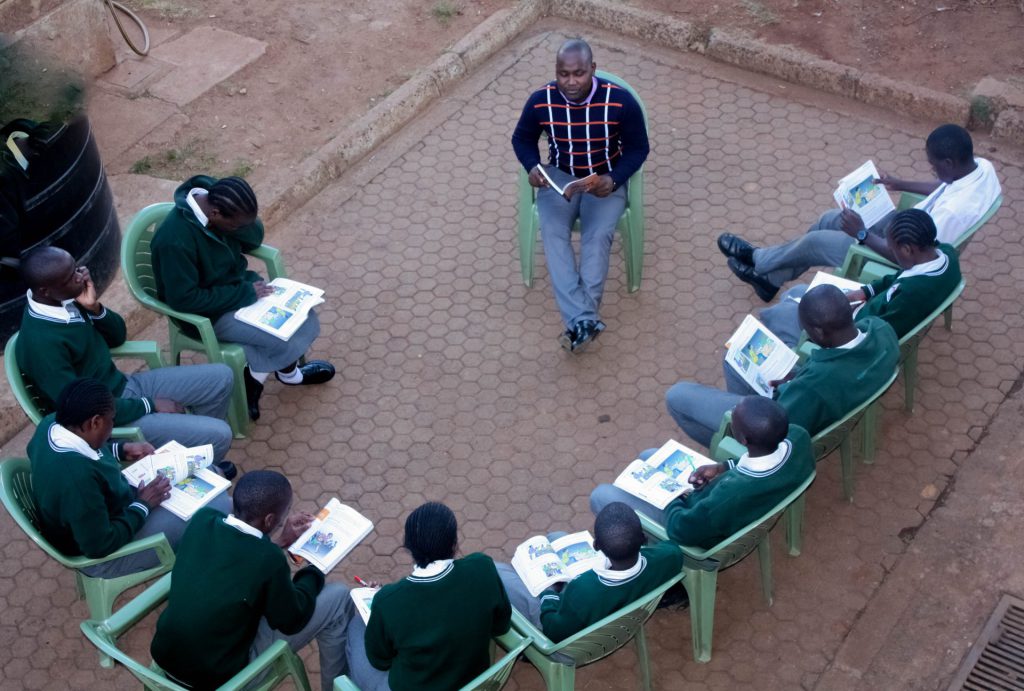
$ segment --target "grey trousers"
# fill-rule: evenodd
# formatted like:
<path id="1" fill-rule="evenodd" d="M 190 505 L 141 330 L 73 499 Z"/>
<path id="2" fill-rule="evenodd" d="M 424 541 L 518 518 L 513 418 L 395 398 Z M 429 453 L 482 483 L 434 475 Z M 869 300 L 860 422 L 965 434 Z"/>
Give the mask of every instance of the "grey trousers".
<path id="1" fill-rule="evenodd" d="M 719 428 L 724 414 L 732 409 L 744 396 L 756 393 L 739 376 L 732 372 L 728 365 L 724 365 L 726 382 L 730 390 L 723 390 L 692 382 L 679 382 L 671 387 L 666 394 L 666 405 L 669 413 L 688 436 L 703 447 L 709 447 L 712 438 Z"/>
<path id="2" fill-rule="evenodd" d="M 160 368 L 139 372 L 128 376 L 121 398 L 167 398 L 182 404 L 195 414 L 189 415 L 162 413 L 150 413 L 134 421 L 148 441 L 158 447 L 172 440 L 189 447 L 211 443 L 214 447 L 215 460 L 222 460 L 229 449 L 233 438 L 231 429 L 225 420 L 232 392 L 233 374 L 230 368 L 221 363 Z"/>
<path id="3" fill-rule="evenodd" d="M 611 484 L 601 484 L 592 491 L 589 500 L 591 511 L 596 517 L 605 507 L 614 502 L 623 502 L 635 510 L 655 520 L 661 525 L 665 524 L 665 512 L 649 503 Z M 638 455 L 638 459 L 645 460 L 657 452 L 656 447 L 645 450 Z"/>
<path id="4" fill-rule="evenodd" d="M 83 569 L 83 573 L 89 576 L 110 579 L 142 571 L 156 566 L 159 562 L 154 550 L 148 550 Z M 158 507 L 151 512 L 143 526 L 134 537 L 134 542 L 160 533 L 164 534 L 173 550 L 176 550 L 188 523 L 164 508 Z M 228 515 L 232 512 L 232 502 L 228 493 L 223 492 L 206 505 Z"/>
<path id="5" fill-rule="evenodd" d="M 389 671 L 376 669 L 368 660 L 365 650 L 365 642 L 366 626 L 361 617 L 357 614 L 349 620 L 346 648 L 350 676 L 352 680 L 361 691 L 390 691 L 388 680 Z M 330 685 L 323 688 L 330 689 Z"/>
<path id="6" fill-rule="evenodd" d="M 511 564 L 507 563 L 496 562 L 495 567 L 508 595 L 512 607 L 525 616 L 533 625 L 542 630 L 542 626 L 540 618 L 540 599 L 530 594 L 529 590 Z M 564 531 L 555 531 L 546 536 L 550 542 L 569 534 Z"/>
<path id="7" fill-rule="evenodd" d="M 271 628 L 266 619 L 261 620 L 249 653 L 250 660 L 254 659 L 277 640 L 284 640 L 294 652 L 298 652 L 315 638 L 318 643 L 321 677 L 321 688 L 327 691 L 333 688 L 333 681 L 337 677 L 348 673 L 347 642 L 349 625 L 352 619 L 361 620 L 355 610 L 347 587 L 337 583 L 326 584 L 318 596 L 313 615 L 304 628 L 296 634 L 286 635 Z"/>
<path id="8" fill-rule="evenodd" d="M 802 333 L 798 314 L 799 304 L 792 298 L 801 298 L 807 290 L 808 284 L 799 284 L 786 291 L 780 299 L 778 303 L 761 311 L 760 320 L 764 325 L 790 347 L 794 348 L 799 341 Z"/>
<path id="9" fill-rule="evenodd" d="M 602 199 L 591 194 L 577 194 L 569 201 L 550 188 L 540 188 L 536 200 L 541 236 L 551 282 L 563 322 L 568 330 L 583 320 L 597 321 L 609 264 L 610 251 L 617 223 L 626 205 L 626 184 Z M 578 262 L 571 241 L 571 230 L 578 217 L 581 225 L 579 258 Z M 558 169 L 548 169 L 549 174 L 558 185 L 563 186 L 576 178 Z"/>
<path id="10" fill-rule="evenodd" d="M 262 372 L 272 372 L 282 370 L 293 364 L 308 351 L 312 343 L 320 334 L 320 324 L 315 311 L 311 311 L 303 324 L 287 342 L 272 335 L 236 319 L 233 312 L 226 313 L 213 322 L 213 328 L 219 340 L 241 345 L 245 353 L 248 364 L 253 371 Z"/>
<path id="11" fill-rule="evenodd" d="M 753 254 L 755 272 L 777 287 L 800 276 L 809 269 L 816 266 L 840 266 L 855 240 L 840 229 L 839 218 L 842 210 L 834 209 L 826 212 L 813 224 L 809 227 L 805 235 L 783 244 L 756 249 Z M 895 212 L 892 212 L 867 230 L 877 235 L 883 236 Z"/>

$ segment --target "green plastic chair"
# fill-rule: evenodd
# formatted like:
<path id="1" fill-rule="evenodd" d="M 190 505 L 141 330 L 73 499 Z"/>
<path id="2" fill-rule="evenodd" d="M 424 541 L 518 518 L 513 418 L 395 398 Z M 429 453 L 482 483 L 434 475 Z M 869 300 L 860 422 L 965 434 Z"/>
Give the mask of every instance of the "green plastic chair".
<path id="1" fill-rule="evenodd" d="M 126 590 L 170 571 L 175 561 L 174 553 L 163 532 L 128 544 L 106 557 L 94 559 L 82 556 L 68 557 L 54 548 L 42 534 L 32 489 L 31 466 L 27 458 L 8 458 L 0 462 L 0 499 L 15 522 L 30 539 L 48 555 L 66 568 L 73 569 L 76 575 L 76 589 L 80 599 L 85 599 L 91 618 L 104 619 L 110 616 L 117 598 Z M 109 579 L 87 576 L 81 569 L 152 549 L 156 551 L 159 565 L 145 571 Z M 102 666 L 111 668 L 112 662 L 109 656 L 101 654 L 100 661 Z"/>
<path id="2" fill-rule="evenodd" d="M 773 585 L 770 531 L 783 513 L 797 501 L 803 501 L 803 496 L 815 477 L 813 470 L 811 475 L 792 492 L 764 515 L 715 546 L 705 550 L 679 545 L 684 557 L 682 581 L 689 597 L 694 658 L 698 662 L 709 662 L 711 658 L 714 617 L 718 573 L 743 559 L 757 549 L 760 568 L 762 591 L 766 604 L 770 606 L 773 601 Z M 645 533 L 659 541 L 669 541 L 665 528 L 649 517 L 638 512 Z"/>
<path id="3" fill-rule="evenodd" d="M 651 690 L 650 664 L 644 628 L 645 622 L 652 616 L 665 592 L 683 578 L 682 572 L 645 596 L 629 604 L 574 635 L 558 643 L 552 642 L 521 613 L 512 609 L 512 627 L 520 634 L 532 639 L 532 643 L 525 651 L 525 656 L 538 670 L 545 682 L 548 691 L 571 691 L 574 687 L 576 669 L 597 661 L 611 654 L 631 641 L 635 642 L 642 687 L 645 691 Z"/>
<path id="4" fill-rule="evenodd" d="M 867 283 L 899 270 L 897 265 L 865 246 L 854 243 L 849 249 L 842 265 L 837 271 L 837 275 Z M 999 209 L 1004 198 L 1001 193 L 981 218 L 969 228 L 952 244 L 960 255 L 964 252 L 974 235 Z M 911 208 L 927 197 L 905 192 L 901 196 L 896 210 L 902 210 Z M 947 315 L 947 329 L 951 323 L 951 315 Z"/>
<path id="5" fill-rule="evenodd" d="M 234 386 L 228 417 L 236 438 L 243 438 L 248 430 L 249 420 L 243 371 L 247 363 L 242 346 L 232 343 L 220 343 L 208 318 L 175 310 L 157 298 L 156 280 L 153 273 L 150 244 L 157 227 L 174 207 L 174 203 L 157 203 L 144 208 L 132 219 L 124 233 L 121 251 L 121 266 L 124 278 L 132 295 L 147 308 L 166 316 L 168 320 L 170 351 L 174 364 L 180 364 L 181 352 L 186 351 L 203 352 L 210 363 L 226 363 L 234 372 Z M 272 247 L 263 245 L 248 254 L 265 262 L 270 280 L 286 275 L 280 251 Z"/>
<path id="6" fill-rule="evenodd" d="M 644 236 L 644 192 L 643 171 L 642 167 L 630 178 L 627 189 L 627 203 L 618 224 L 626 266 L 628 290 L 631 294 L 639 290 L 642 277 Z M 533 286 L 536 241 L 539 228 L 539 217 L 536 205 L 536 189 L 529 184 L 527 172 L 519 165 L 518 184 L 519 189 L 518 216 L 518 228 L 521 272 L 524 283 L 528 288 Z M 633 88 L 625 81 L 613 74 L 598 70 L 595 75 L 600 79 L 611 80 L 627 89 L 640 105 L 647 125 L 646 107 Z M 577 220 L 576 229 L 580 226 Z"/>
<path id="7" fill-rule="evenodd" d="M 159 691 L 188 691 L 184 687 L 169 680 L 154 662 L 149 668 L 136 661 L 118 647 L 118 640 L 168 598 L 172 574 L 166 574 L 113 615 L 101 619 L 95 618 L 82 622 L 80 628 L 91 643 L 103 654 L 108 656 L 123 666 L 143 684 L 143 688 Z M 278 640 L 218 689 L 225 690 L 265 691 L 274 688 L 287 678 L 291 678 L 297 688 L 312 691 L 302 662 L 290 649 L 285 641 Z"/>
<path id="8" fill-rule="evenodd" d="M 53 411 L 53 404 L 49 399 L 21 370 L 18 364 L 15 348 L 18 336 L 16 332 L 7 343 L 4 354 L 4 365 L 9 385 L 19 404 L 32 423 L 37 426 L 41 419 Z M 162 368 L 163 364 L 158 345 L 155 341 L 128 341 L 118 347 L 110 349 L 112 357 L 123 359 L 140 359 L 145 361 L 150 369 Z M 142 441 L 143 437 L 140 429 L 136 426 L 114 427 L 111 434 L 112 438 Z"/>
<path id="9" fill-rule="evenodd" d="M 533 641 L 529 638 L 521 636 L 513 630 L 496 639 L 507 652 L 490 667 L 465 685 L 458 691 L 498 691 L 504 687 L 511 675 L 513 667 L 519 657 Z M 333 686 L 333 691 L 360 691 L 359 687 L 345 675 L 335 679 Z"/>

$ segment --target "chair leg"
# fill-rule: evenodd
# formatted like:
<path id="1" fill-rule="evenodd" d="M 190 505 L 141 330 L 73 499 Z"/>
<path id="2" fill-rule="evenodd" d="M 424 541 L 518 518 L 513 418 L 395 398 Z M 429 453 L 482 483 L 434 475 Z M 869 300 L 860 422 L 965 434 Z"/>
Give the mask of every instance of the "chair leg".
<path id="1" fill-rule="evenodd" d="M 917 384 L 918 375 L 917 371 L 918 361 L 918 350 L 919 342 L 915 341 L 908 353 L 903 365 L 905 382 L 905 410 L 909 413 L 913 414 L 915 399 L 915 392 Z"/>
<path id="2" fill-rule="evenodd" d="M 707 663 L 711 658 L 715 602 L 717 582 L 717 571 L 707 571 L 699 569 L 685 569 L 686 574 L 683 582 L 690 601 L 691 625 L 693 644 L 694 657 L 697 662 Z"/>
<path id="3" fill-rule="evenodd" d="M 787 509 L 784 515 L 788 552 L 790 556 L 799 556 L 802 549 L 802 529 L 806 500 L 806 494 L 801 494 Z"/>
<path id="4" fill-rule="evenodd" d="M 119 593 L 103 587 L 103 583 L 98 580 L 94 580 L 76 571 L 76 586 L 81 596 L 85 599 L 89 612 L 90 619 L 97 620 L 104 620 L 109 618 L 113 611 L 113 605 Z M 99 663 L 102 668 L 113 668 L 114 660 L 107 654 L 99 652 Z"/>
<path id="5" fill-rule="evenodd" d="M 568 664 L 563 664 L 546 657 L 543 661 L 539 660 L 533 660 L 538 671 L 542 675 L 547 691 L 573 691 L 575 682 L 575 666 Z"/>
<path id="6" fill-rule="evenodd" d="M 765 603 L 770 607 L 773 603 L 773 580 L 771 546 L 771 533 L 769 532 L 762 538 L 757 547 L 760 569 L 762 592 Z"/>
<path id="7" fill-rule="evenodd" d="M 875 459 L 878 410 L 880 402 L 876 401 L 866 409 L 861 422 L 862 446 L 862 461 L 866 464 L 873 464 Z"/>
<path id="8" fill-rule="evenodd" d="M 234 433 L 235 438 L 244 438 L 247 433 L 249 424 L 248 409 L 244 378 L 244 370 L 246 363 L 244 352 L 240 347 L 229 349 L 224 347 L 221 352 L 224 361 L 232 370 L 234 377 L 232 396 L 228 413 L 228 421 Z"/>
<path id="9" fill-rule="evenodd" d="M 630 209 L 628 221 L 630 236 L 629 240 L 630 246 L 630 252 L 628 256 L 628 284 L 629 292 L 637 292 L 641 286 L 643 269 L 644 235 L 644 214 L 641 203 L 641 208 L 634 208 Z"/>
<path id="10" fill-rule="evenodd" d="M 539 225 L 539 220 L 532 188 L 527 184 L 520 183 L 518 218 L 518 235 L 521 271 L 524 284 L 528 287 L 532 287 L 533 282 L 536 238 Z"/>
<path id="11" fill-rule="evenodd" d="M 652 691 L 650 663 L 648 650 L 644 628 L 642 625 L 634 638 L 636 649 L 637 658 L 641 680 L 641 689 L 644 691 Z"/>
<path id="12" fill-rule="evenodd" d="M 953 308 L 953 305 L 951 305 L 943 312 L 944 322 L 944 326 L 947 331 L 950 331 L 951 329 L 953 318 L 952 312 Z"/>
<path id="13" fill-rule="evenodd" d="M 846 434 L 840 444 L 841 466 L 842 485 L 844 497 L 851 503 L 853 499 L 853 475 L 854 471 L 853 454 L 852 446 L 849 434 Z"/>

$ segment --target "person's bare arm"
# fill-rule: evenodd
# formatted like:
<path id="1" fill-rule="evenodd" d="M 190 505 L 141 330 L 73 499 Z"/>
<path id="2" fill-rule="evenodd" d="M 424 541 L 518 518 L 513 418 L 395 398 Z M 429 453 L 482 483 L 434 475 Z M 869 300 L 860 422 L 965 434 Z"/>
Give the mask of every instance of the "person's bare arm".
<path id="1" fill-rule="evenodd" d="M 875 183 L 885 186 L 888 190 L 896 192 L 906 192 L 927 196 L 936 190 L 941 183 L 940 181 L 928 181 L 924 182 L 903 180 L 887 176 L 880 172 L 879 177 L 874 180 Z"/>

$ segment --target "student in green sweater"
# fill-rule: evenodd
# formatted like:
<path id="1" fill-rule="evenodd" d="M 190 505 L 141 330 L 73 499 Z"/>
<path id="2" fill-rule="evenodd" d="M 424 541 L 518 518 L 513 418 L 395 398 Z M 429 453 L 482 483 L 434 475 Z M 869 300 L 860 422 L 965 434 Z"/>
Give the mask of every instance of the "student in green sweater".
<path id="1" fill-rule="evenodd" d="M 260 275 L 250 270 L 244 253 L 261 246 L 265 229 L 258 217 L 257 199 L 250 185 L 240 177 L 214 178 L 199 174 L 185 181 L 174 193 L 175 207 L 157 229 L 151 244 L 153 268 L 159 298 L 176 310 L 208 317 L 220 341 L 240 344 L 244 350 L 248 364 L 244 374 L 250 418 L 259 418 L 259 399 L 270 372 L 276 372 L 277 379 L 288 386 L 326 383 L 335 375 L 334 367 L 327 361 L 310 360 L 300 367 L 298 363 L 320 332 L 318 317 L 313 311 L 300 328 L 286 341 L 235 319 L 234 312 L 273 292 Z"/>
<path id="2" fill-rule="evenodd" d="M 194 515 L 177 551 L 168 605 L 159 618 L 150 650 L 155 662 L 174 680 L 192 689 L 214 689 L 224 683 L 277 640 L 285 640 L 296 653 L 315 638 L 318 642 L 322 689 L 331 689 L 334 678 L 347 672 L 345 645 L 348 624 L 354 609 L 347 587 L 337 583 L 325 585 L 324 575 L 314 566 L 306 566 L 293 575 L 284 551 L 308 528 L 314 517 L 307 512 L 290 513 L 293 488 L 280 472 L 250 471 L 239 480 L 234 492 L 234 515 L 204 508 Z M 280 527 L 279 535 L 270 537 Z"/>
<path id="3" fill-rule="evenodd" d="M 32 487 L 42 533 L 57 550 L 68 556 L 105 557 L 130 542 L 163 532 L 173 550 L 185 529 L 185 521 L 159 506 L 170 494 L 170 483 L 162 477 L 134 489 L 124 478 L 118 461 L 135 461 L 153 452 L 152 444 L 141 442 L 108 445 L 107 441 L 114 425 L 115 401 L 106 385 L 95 379 L 83 378 L 70 382 L 57 397 L 56 413 L 42 419 L 27 448 L 32 470 Z M 89 576 L 111 578 L 144 570 L 159 563 L 155 553 L 147 551 L 83 569 Z M 213 500 L 213 505 L 230 508 L 230 499 L 224 493 Z"/>
<path id="4" fill-rule="evenodd" d="M 233 373 L 225 364 L 210 364 L 158 368 L 125 376 L 113 363 L 109 348 L 123 345 L 127 336 L 125 323 L 119 314 L 101 304 L 87 267 L 79 266 L 69 252 L 55 247 L 40 247 L 27 254 L 20 265 L 23 277 L 30 289 L 16 347 L 17 362 L 25 375 L 52 403 L 69 382 L 81 377 L 95 378 L 104 384 L 115 396 L 115 425 L 137 425 L 147 439 L 159 447 L 172 440 L 190 447 L 213 443 L 215 459 L 220 463 L 229 449 L 234 435 L 225 420 L 233 386 Z M 186 417 L 186 407 L 195 414 Z"/>
<path id="5" fill-rule="evenodd" d="M 369 622 L 364 626 L 361 617 L 353 617 L 350 625 L 348 646 L 351 679 L 364 691 L 456 691 L 490 666 L 490 642 L 493 637 L 508 632 L 512 609 L 492 559 L 478 552 L 456 560 L 457 524 L 455 516 L 447 506 L 432 501 L 414 510 L 406 520 L 404 547 L 410 551 L 415 564 L 412 574 L 404 579 L 381 588 L 374 597 Z"/>
<path id="6" fill-rule="evenodd" d="M 597 514 L 594 525 L 594 547 L 603 553 L 606 559 L 604 568 L 591 570 L 566 583 L 559 583 L 534 598 L 510 564 L 500 563 L 497 568 L 513 607 L 529 619 L 553 642 L 559 642 L 577 633 L 619 609 L 639 599 L 680 572 L 683 561 L 682 554 L 673 544 L 665 543 L 645 547 L 646 538 L 636 512 L 627 504 L 616 501 L 606 505 Z M 563 534 L 551 534 L 549 538 L 556 539 Z"/>
<path id="7" fill-rule="evenodd" d="M 860 322 L 867 317 L 878 317 L 890 324 L 900 339 L 937 309 L 959 285 L 961 276 L 957 252 L 952 246 L 938 243 L 935 223 L 929 214 L 919 209 L 908 209 L 895 214 L 886 232 L 886 241 L 889 251 L 902 270 L 846 294 L 851 303 L 860 304 L 855 313 L 855 321 Z M 795 300 L 805 293 L 808 286 L 800 285 L 789 290 L 777 305 L 762 311 L 761 319 L 770 330 L 791 346 L 799 341 L 801 333 Z"/>
<path id="8" fill-rule="evenodd" d="M 799 319 L 811 342 L 819 346 L 802 365 L 798 365 L 784 381 L 769 382 L 775 389 L 775 398 L 785 409 L 791 423 L 815 435 L 869 398 L 892 376 L 898 366 L 899 350 L 895 332 L 887 323 L 876 317 L 868 317 L 855 324 L 850 303 L 844 293 L 833 285 L 821 285 L 806 293 L 798 307 Z M 727 363 L 724 368 L 727 391 L 692 382 L 679 382 L 665 394 L 668 412 L 692 439 L 707 447 L 725 412 L 733 408 L 742 397 L 755 392 Z"/>
<path id="9" fill-rule="evenodd" d="M 791 424 L 784 408 L 775 402 L 761 396 L 747 396 L 737 404 L 732 414 L 732 434 L 748 451 L 738 459 L 699 467 L 688 479 L 695 489 L 677 499 L 662 510 L 612 485 L 600 485 L 590 496 L 591 509 L 597 513 L 612 502 L 621 501 L 642 512 L 665 526 L 670 539 L 676 543 L 701 549 L 713 547 L 745 526 L 763 516 L 810 476 L 814 469 L 815 461 L 808 433 L 800 427 Z M 640 458 L 650 457 L 657 449 L 649 449 Z"/>

